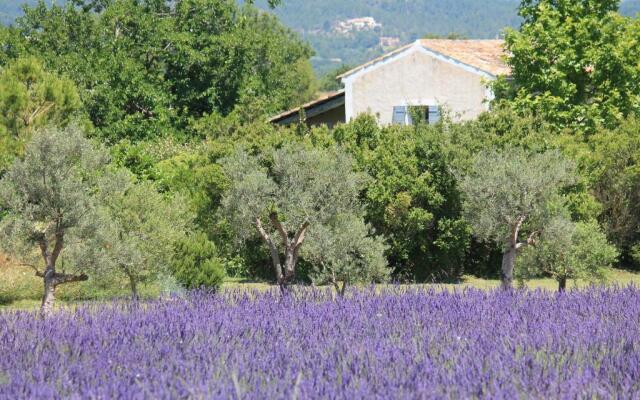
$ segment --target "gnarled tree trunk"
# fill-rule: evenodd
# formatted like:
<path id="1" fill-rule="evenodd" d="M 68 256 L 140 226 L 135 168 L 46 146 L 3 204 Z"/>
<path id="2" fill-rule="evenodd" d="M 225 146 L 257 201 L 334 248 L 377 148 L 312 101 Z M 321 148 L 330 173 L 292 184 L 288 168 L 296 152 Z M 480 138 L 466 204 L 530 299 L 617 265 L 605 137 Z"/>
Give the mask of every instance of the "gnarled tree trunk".
<path id="1" fill-rule="evenodd" d="M 558 279 L 559 287 L 559 292 L 564 292 L 566 289 L 567 282 L 567 278 L 565 277 L 561 277 Z"/>
<path id="2" fill-rule="evenodd" d="M 73 275 L 56 272 L 56 263 L 64 245 L 64 229 L 59 229 L 55 235 L 55 244 L 53 250 L 49 252 L 48 242 L 44 237 L 40 240 L 39 245 L 45 265 L 45 273 L 36 272 L 36 276 L 43 278 L 44 286 L 44 291 L 43 298 L 40 310 L 42 316 L 46 317 L 51 314 L 55 300 L 55 292 L 58 285 L 73 282 L 85 281 L 89 278 L 85 274 L 77 275 Z"/>
<path id="3" fill-rule="evenodd" d="M 510 244 L 509 248 L 503 253 L 502 263 L 501 270 L 501 285 L 502 289 L 508 290 L 513 287 L 514 273 L 515 264 L 517 253 L 516 244 Z"/>
<path id="4" fill-rule="evenodd" d="M 129 273 L 127 273 L 130 282 L 130 286 L 132 293 L 132 301 L 136 302 L 139 301 L 139 295 L 137 287 L 137 280 L 136 278 L 133 274 Z"/>
<path id="5" fill-rule="evenodd" d="M 74 282 L 79 282 L 88 280 L 88 276 L 84 274 L 78 275 L 74 275 L 55 272 L 55 266 L 52 268 L 47 268 L 47 271 L 43 274 L 38 272 L 36 275 L 43 278 L 44 286 L 44 291 L 43 298 L 40 310 L 41 314 L 45 317 L 51 314 L 55 300 L 55 292 L 58 285 Z"/>
<path id="6" fill-rule="evenodd" d="M 345 297 L 344 296 L 346 292 L 346 289 L 348 285 L 348 280 L 346 279 L 342 281 L 342 286 L 340 286 L 334 271 L 332 271 L 331 282 L 335 289 L 336 290 L 336 294 L 341 297 Z"/>
<path id="7" fill-rule="evenodd" d="M 307 220 L 299 227 L 293 239 L 289 239 L 289 234 L 284 226 L 279 220 L 275 213 L 270 215 L 270 221 L 274 229 L 280 234 L 284 250 L 284 265 L 281 261 L 280 255 L 276 245 L 271 236 L 264 228 L 259 217 L 255 219 L 256 226 L 260 235 L 270 249 L 270 253 L 276 279 L 282 293 L 286 295 L 289 286 L 295 281 L 295 270 L 297 263 L 299 251 L 304 241 L 306 231 L 310 225 Z"/>
<path id="8" fill-rule="evenodd" d="M 53 305 L 55 301 L 55 293 L 56 287 L 55 283 L 51 277 L 47 278 L 47 273 L 45 273 L 44 279 L 44 292 L 42 301 L 41 306 L 41 314 L 44 316 L 49 315 L 53 309 Z"/>
<path id="9" fill-rule="evenodd" d="M 520 216 L 513 226 L 509 237 L 507 241 L 507 247 L 503 255 L 501 270 L 501 287 L 505 290 L 509 290 L 513 288 L 514 272 L 517 255 L 520 250 L 524 247 L 535 243 L 535 236 L 537 232 L 531 233 L 526 242 L 518 242 L 518 238 L 523 224 L 526 218 L 525 216 Z"/>

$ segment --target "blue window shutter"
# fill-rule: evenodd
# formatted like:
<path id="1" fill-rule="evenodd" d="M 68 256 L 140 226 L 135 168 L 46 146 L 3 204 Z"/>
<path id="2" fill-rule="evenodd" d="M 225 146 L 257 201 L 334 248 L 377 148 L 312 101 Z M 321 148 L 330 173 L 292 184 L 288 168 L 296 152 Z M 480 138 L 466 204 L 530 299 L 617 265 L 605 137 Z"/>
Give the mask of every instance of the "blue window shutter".
<path id="1" fill-rule="evenodd" d="M 405 125 L 407 111 L 407 107 L 405 106 L 396 106 L 393 108 L 393 112 L 392 123 L 394 124 L 401 125 Z"/>
<path id="2" fill-rule="evenodd" d="M 431 124 L 436 124 L 440 119 L 440 108 L 437 106 L 429 106 L 428 109 L 428 123 Z"/>

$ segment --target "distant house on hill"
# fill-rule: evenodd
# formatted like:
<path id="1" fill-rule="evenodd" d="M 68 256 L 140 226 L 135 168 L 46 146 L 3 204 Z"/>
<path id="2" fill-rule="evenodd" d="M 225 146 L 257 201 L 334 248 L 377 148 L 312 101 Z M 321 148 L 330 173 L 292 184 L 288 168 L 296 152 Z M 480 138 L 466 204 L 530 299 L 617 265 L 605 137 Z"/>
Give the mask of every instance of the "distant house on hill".
<path id="1" fill-rule="evenodd" d="M 347 34 L 347 33 L 356 31 L 356 32 L 375 29 L 383 26 L 372 17 L 361 17 L 338 22 L 335 28 L 335 31 L 342 34 Z"/>
<path id="2" fill-rule="evenodd" d="M 304 109 L 308 125 L 326 124 L 331 126 L 348 121 L 361 114 L 367 113 L 375 115 L 381 125 L 396 124 L 411 124 L 412 109 L 424 113 L 424 119 L 434 124 L 440 117 L 441 109 L 446 108 L 456 120 L 472 120 L 488 108 L 488 101 L 494 97 L 487 84 L 501 75 L 510 75 L 510 70 L 504 61 L 504 42 L 500 40 L 466 40 L 422 39 L 389 53 L 338 76 L 346 88 L 342 91 L 327 95 L 318 100 L 273 117 L 271 122 L 285 125 L 299 121 L 300 110 Z"/>

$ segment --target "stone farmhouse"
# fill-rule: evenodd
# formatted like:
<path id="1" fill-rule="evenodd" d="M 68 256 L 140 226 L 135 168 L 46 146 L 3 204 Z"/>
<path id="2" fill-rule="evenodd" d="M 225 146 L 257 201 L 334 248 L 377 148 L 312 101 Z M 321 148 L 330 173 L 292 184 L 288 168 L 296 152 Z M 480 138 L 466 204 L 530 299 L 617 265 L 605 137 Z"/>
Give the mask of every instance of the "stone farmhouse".
<path id="1" fill-rule="evenodd" d="M 347 72 L 338 77 L 344 83 L 344 90 L 328 94 L 321 98 L 271 118 L 270 122 L 284 125 L 299 122 L 301 109 L 309 125 L 325 124 L 331 127 L 351 120 L 361 114 L 370 114 L 375 116 L 381 125 L 396 124 L 412 124 L 411 117 L 417 111 L 424 114 L 424 119 L 431 123 L 437 122 L 444 108 L 456 120 L 467 120 L 476 118 L 480 113 L 487 110 L 493 95 L 489 87 L 490 82 L 500 76 L 508 76 L 511 72 L 504 60 L 504 42 L 500 40 L 463 40 L 423 39 L 393 51 Z"/>

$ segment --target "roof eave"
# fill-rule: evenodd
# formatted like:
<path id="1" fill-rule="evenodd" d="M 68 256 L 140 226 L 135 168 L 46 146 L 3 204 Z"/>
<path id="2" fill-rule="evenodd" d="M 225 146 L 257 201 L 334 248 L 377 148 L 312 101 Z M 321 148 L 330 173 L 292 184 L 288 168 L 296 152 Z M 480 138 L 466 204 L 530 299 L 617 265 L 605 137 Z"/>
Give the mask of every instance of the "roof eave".
<path id="1" fill-rule="evenodd" d="M 270 118 L 267 122 L 273 123 L 277 123 L 288 118 L 297 114 L 303 109 L 308 110 L 341 97 L 345 96 L 345 90 L 344 89 L 330 94 L 326 96 L 307 103 L 299 107 L 289 110 L 288 110 Z"/>

